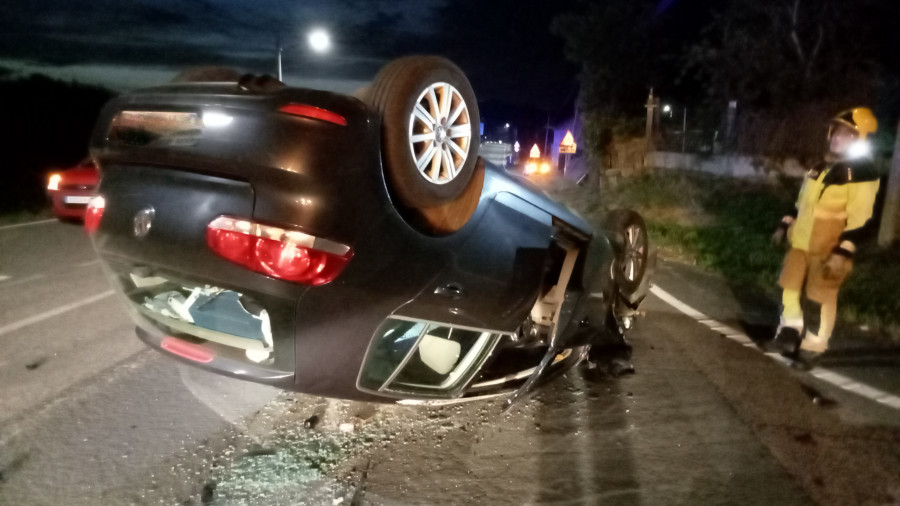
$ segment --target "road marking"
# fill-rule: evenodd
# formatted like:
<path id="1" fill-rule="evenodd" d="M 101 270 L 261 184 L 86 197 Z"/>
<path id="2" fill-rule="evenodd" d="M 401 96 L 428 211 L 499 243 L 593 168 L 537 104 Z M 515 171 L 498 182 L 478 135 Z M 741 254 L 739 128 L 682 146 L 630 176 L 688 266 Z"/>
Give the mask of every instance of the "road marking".
<path id="1" fill-rule="evenodd" d="M 100 259 L 96 259 L 94 260 L 77 264 L 76 267 L 81 268 L 96 265 L 100 263 Z"/>
<path id="2" fill-rule="evenodd" d="M 857 381 L 825 368 L 818 367 L 811 370 L 810 374 L 814 377 L 841 389 L 872 400 L 895 409 L 900 409 L 900 397 L 893 395 Z M 755 344 L 747 335 L 729 327 L 713 319 L 682 302 L 658 286 L 653 286 L 649 289 L 653 294 L 677 310 L 715 331 L 721 333 L 725 337 L 748 347 Z M 785 365 L 790 365 L 792 361 L 776 353 L 765 353 L 763 354 Z"/>
<path id="3" fill-rule="evenodd" d="M 12 278 L 10 277 L 12 276 L 1 275 L 0 276 L 0 282 L 5 281 Z"/>
<path id="4" fill-rule="evenodd" d="M 83 299 L 77 302 L 65 305 L 7 325 L 0 328 L 0 335 L 3 335 L 50 318 L 73 310 L 86 305 L 93 303 L 111 296 L 114 294 L 113 290 L 109 290 L 99 294 Z"/>
<path id="5" fill-rule="evenodd" d="M 22 284 L 41 279 L 47 276 L 43 274 L 36 274 L 28 277 L 16 279 L 13 281 L 9 281 L 2 284 L 0 288 L 7 288 L 13 286 Z M 8 279 L 12 279 L 12 277 L 7 277 Z"/>
<path id="6" fill-rule="evenodd" d="M 56 219 L 47 219 L 45 220 L 41 220 L 10 225 L 0 226 L 0 230 L 2 230 L 22 227 L 36 225 L 45 224 L 59 221 Z"/>

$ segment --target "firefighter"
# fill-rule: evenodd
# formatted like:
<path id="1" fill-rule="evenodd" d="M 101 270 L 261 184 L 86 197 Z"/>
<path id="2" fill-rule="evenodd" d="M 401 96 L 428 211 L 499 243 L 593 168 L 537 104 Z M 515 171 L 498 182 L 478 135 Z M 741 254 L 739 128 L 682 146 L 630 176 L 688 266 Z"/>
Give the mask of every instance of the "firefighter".
<path id="1" fill-rule="evenodd" d="M 839 113 L 831 121 L 828 136 L 828 151 L 824 160 L 808 171 L 802 184 L 794 213 L 783 218 L 774 238 L 777 243 L 786 234 L 790 244 L 778 282 L 782 290 L 782 314 L 775 338 L 766 345 L 767 350 L 779 352 L 795 360 L 796 365 L 805 370 L 813 367 L 822 353 L 826 351 L 835 324 L 838 290 L 852 270 L 852 261 L 865 226 L 873 216 L 875 199 L 879 188 L 879 178 L 872 159 L 872 150 L 868 137 L 877 131 L 877 121 L 869 108 L 859 107 Z M 805 297 L 806 315 L 801 304 L 801 297 Z"/>

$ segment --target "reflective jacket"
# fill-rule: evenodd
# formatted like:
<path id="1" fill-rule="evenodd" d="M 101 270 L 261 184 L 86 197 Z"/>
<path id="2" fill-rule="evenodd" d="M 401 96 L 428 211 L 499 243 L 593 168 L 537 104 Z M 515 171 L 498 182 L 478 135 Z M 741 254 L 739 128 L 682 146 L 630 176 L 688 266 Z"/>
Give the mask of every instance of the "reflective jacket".
<path id="1" fill-rule="evenodd" d="M 796 214 L 788 235 L 792 247 L 806 251 L 812 255 L 823 256 L 834 253 L 852 257 L 866 225 L 873 216 L 875 200 L 879 187 L 879 174 L 870 160 L 851 161 L 841 161 L 830 164 L 822 163 L 808 171 L 801 188 L 796 205 Z"/>

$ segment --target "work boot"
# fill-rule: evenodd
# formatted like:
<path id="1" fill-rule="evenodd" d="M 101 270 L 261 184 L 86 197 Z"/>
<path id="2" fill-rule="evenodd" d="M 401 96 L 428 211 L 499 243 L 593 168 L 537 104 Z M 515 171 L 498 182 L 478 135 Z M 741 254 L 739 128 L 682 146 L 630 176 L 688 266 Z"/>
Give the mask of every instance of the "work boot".
<path id="1" fill-rule="evenodd" d="M 786 326 L 781 326 L 778 330 L 776 336 L 770 341 L 763 343 L 762 348 L 767 352 L 780 353 L 786 356 L 794 354 L 798 348 L 800 343 L 800 332 L 794 328 Z"/>
<path id="2" fill-rule="evenodd" d="M 791 366 L 796 369 L 804 371 L 808 371 L 818 366 L 822 353 L 801 349 L 794 356 Z"/>

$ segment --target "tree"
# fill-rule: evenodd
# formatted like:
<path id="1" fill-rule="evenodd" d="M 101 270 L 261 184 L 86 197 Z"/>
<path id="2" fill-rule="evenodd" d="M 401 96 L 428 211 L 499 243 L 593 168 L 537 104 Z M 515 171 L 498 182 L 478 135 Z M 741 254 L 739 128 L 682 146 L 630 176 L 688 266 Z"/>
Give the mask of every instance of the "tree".
<path id="1" fill-rule="evenodd" d="M 704 83 L 709 97 L 714 100 L 737 100 L 745 104 L 764 107 L 785 107 L 812 100 L 837 96 L 851 96 L 858 100 L 870 99 L 874 82 L 875 66 L 868 50 L 871 46 L 868 31 L 859 28 L 866 25 L 864 11 L 857 4 L 839 0 L 730 0 L 714 17 L 713 22 L 705 29 L 703 38 L 688 48 L 685 60 L 685 77 Z"/>
<path id="2" fill-rule="evenodd" d="M 891 91 L 897 70 L 885 60 L 885 48 L 894 46 L 891 23 L 898 13 L 896 2 L 889 0 L 861 0 L 854 2 L 839 0 L 729 0 L 718 10 L 698 41 L 688 47 L 685 53 L 683 79 L 705 89 L 707 104 L 722 104 L 735 99 L 740 105 L 737 150 L 774 155 L 812 156 L 821 152 L 827 119 L 839 110 L 863 104 L 882 109 L 884 119 L 893 119 L 890 104 L 896 105 L 896 93 Z"/>
<path id="3" fill-rule="evenodd" d="M 649 0 L 607 0 L 603 2 L 580 1 L 572 11 L 555 19 L 551 29 L 565 41 L 566 57 L 580 65 L 580 82 L 579 107 L 584 121 L 586 140 L 590 151 L 598 156 L 615 135 L 639 135 L 643 130 L 644 105 L 650 88 L 682 103 L 696 100 L 698 90 L 679 84 L 684 46 L 695 41 L 694 36 L 709 19 L 708 0 L 696 0 L 692 3 L 664 2 Z"/>

